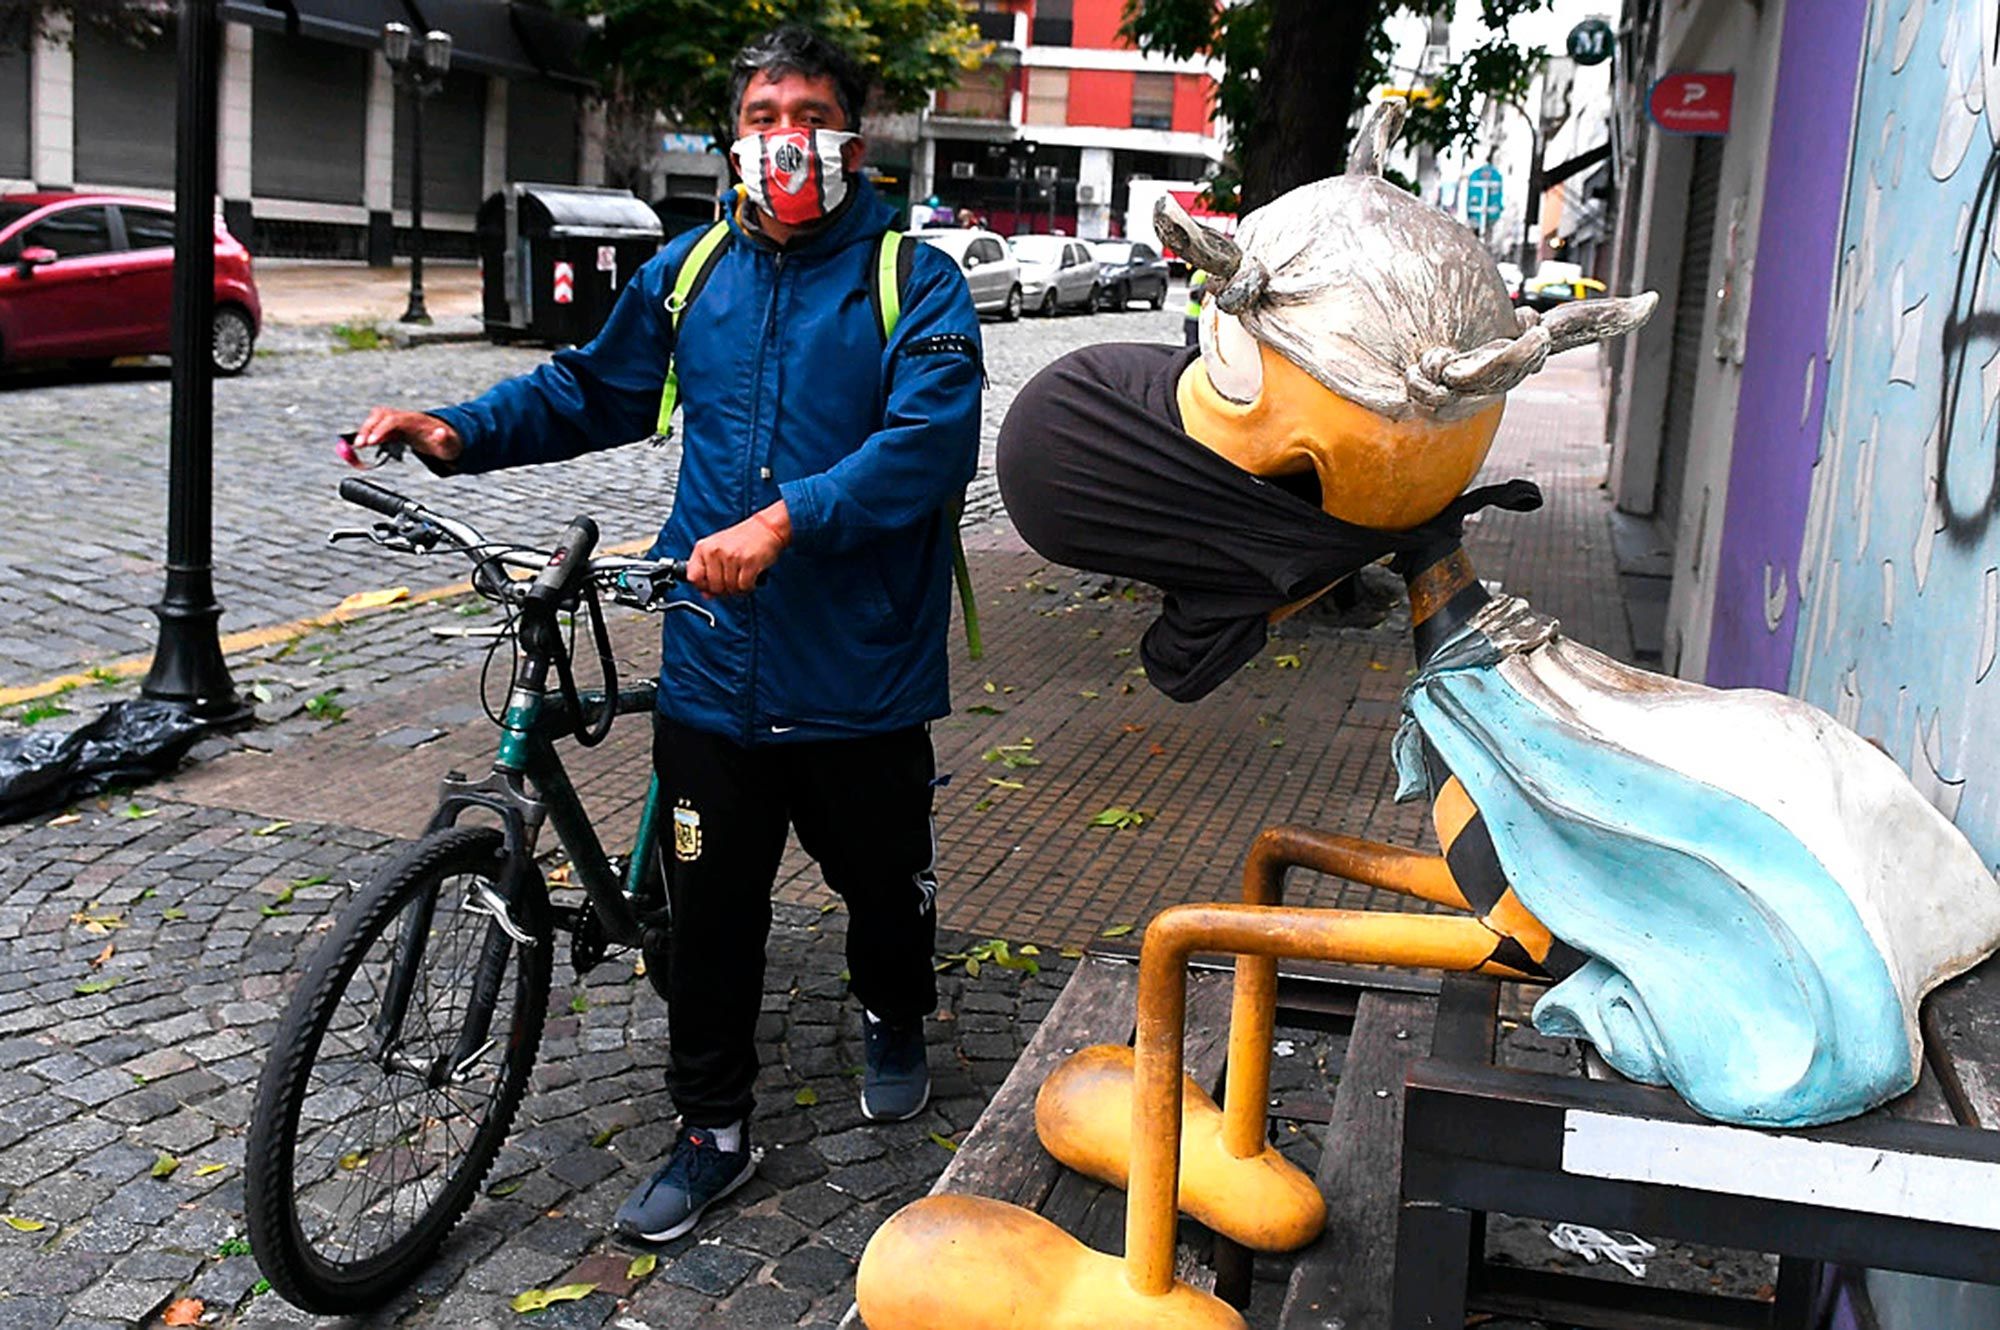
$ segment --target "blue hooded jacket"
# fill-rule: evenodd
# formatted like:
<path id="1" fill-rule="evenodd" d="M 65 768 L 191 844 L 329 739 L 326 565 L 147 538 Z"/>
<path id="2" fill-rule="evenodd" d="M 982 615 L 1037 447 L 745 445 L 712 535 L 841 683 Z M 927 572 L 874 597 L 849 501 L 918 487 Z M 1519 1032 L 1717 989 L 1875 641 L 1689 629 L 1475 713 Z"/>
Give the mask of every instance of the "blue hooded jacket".
<path id="1" fill-rule="evenodd" d="M 659 710 L 673 721 L 748 744 L 841 738 L 891 731 L 949 712 L 946 645 L 951 589 L 950 505 L 974 475 L 978 450 L 982 370 L 978 323 L 966 283 L 947 254 L 915 243 L 899 323 L 885 348 L 872 305 L 874 242 L 894 216 L 865 180 L 852 179 L 854 196 L 824 227 L 780 249 L 730 216 L 733 238 L 682 317 L 677 354 L 682 452 L 676 502 L 653 549 L 684 557 L 697 540 L 733 525 L 782 497 L 789 511 L 793 541 L 750 595 L 706 600 L 716 626 L 688 613 L 664 616 Z M 463 405 L 436 411 L 465 441 L 457 469 L 469 473 L 554 461 L 648 437 L 653 433 L 674 332 L 665 305 L 679 266 L 702 232 L 679 235 L 632 277 L 596 339 Z"/>

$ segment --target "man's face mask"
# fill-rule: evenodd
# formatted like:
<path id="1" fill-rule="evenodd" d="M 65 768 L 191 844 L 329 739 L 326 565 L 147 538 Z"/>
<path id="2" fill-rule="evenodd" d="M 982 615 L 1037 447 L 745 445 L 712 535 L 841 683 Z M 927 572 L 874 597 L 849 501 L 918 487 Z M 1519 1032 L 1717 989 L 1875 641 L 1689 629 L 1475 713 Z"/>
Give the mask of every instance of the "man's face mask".
<path id="1" fill-rule="evenodd" d="M 730 149 L 750 200 L 766 213 L 785 225 L 796 226 L 816 221 L 837 209 L 846 196 L 848 187 L 842 161 L 844 147 L 859 135 L 824 128 L 774 128 L 737 139 Z"/>

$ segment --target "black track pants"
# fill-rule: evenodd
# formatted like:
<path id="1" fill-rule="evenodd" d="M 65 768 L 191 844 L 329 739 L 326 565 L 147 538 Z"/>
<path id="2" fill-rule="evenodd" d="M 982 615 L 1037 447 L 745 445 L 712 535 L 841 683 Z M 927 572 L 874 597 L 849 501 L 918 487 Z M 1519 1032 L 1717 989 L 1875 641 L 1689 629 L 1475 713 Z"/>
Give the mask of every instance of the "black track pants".
<path id="1" fill-rule="evenodd" d="M 921 1018 L 936 1008 L 934 839 L 931 821 L 934 751 L 923 726 L 857 739 L 748 747 L 657 718 L 654 761 L 661 780 L 660 825 L 673 923 L 667 982 L 671 1041 L 668 1086 L 687 1126 L 721 1126 L 750 1115 L 759 1063 L 754 1034 L 761 1005 L 773 883 L 790 826 L 847 908 L 849 988 L 868 1010 L 895 1023 Z"/>

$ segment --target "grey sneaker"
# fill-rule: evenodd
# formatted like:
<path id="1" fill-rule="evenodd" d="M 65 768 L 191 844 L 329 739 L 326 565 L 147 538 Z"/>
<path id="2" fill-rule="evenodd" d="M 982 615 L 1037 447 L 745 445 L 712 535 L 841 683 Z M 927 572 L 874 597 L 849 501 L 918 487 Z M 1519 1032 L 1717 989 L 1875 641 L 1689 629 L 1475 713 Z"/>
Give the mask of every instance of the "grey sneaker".
<path id="1" fill-rule="evenodd" d="M 901 1121 L 914 1117 L 926 1107 L 931 1089 L 922 1020 L 902 1026 L 863 1017 L 865 1070 L 861 1100 L 862 1113 L 870 1121 Z"/>
<path id="2" fill-rule="evenodd" d="M 683 1128 L 673 1150 L 662 1166 L 627 1198 L 615 1215 L 615 1226 L 622 1235 L 648 1243 L 665 1242 L 691 1231 L 707 1207 L 745 1184 L 755 1173 L 756 1159 L 749 1148 L 747 1123 L 742 1149 L 726 1153 L 715 1144 L 713 1133 L 702 1128 Z"/>

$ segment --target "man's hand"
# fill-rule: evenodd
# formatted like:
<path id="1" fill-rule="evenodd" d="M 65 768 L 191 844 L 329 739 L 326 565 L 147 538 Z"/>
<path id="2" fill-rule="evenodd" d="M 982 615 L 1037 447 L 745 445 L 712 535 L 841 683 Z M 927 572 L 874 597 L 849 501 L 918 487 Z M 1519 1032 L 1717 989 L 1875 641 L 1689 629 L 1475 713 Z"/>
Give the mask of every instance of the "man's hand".
<path id="1" fill-rule="evenodd" d="M 355 435 L 353 445 L 356 456 L 352 464 L 364 470 L 370 463 L 359 455 L 363 449 L 374 448 L 386 442 L 401 442 L 423 455 L 445 462 L 456 460 L 463 451 L 463 442 L 455 430 L 443 421 L 426 413 L 379 407 L 373 409 Z"/>
<path id="2" fill-rule="evenodd" d="M 785 503 L 781 500 L 752 517 L 696 542 L 688 560 L 688 582 L 708 595 L 733 595 L 751 592 L 760 576 L 775 562 L 791 538 L 791 527 Z"/>

